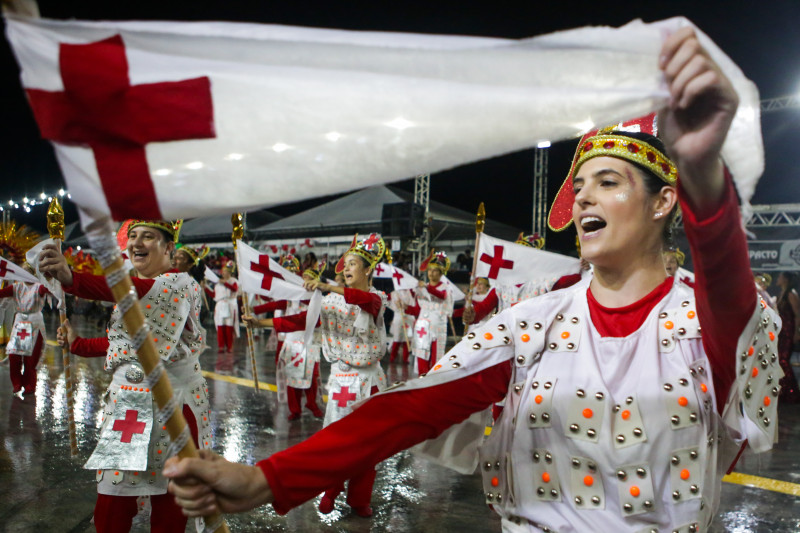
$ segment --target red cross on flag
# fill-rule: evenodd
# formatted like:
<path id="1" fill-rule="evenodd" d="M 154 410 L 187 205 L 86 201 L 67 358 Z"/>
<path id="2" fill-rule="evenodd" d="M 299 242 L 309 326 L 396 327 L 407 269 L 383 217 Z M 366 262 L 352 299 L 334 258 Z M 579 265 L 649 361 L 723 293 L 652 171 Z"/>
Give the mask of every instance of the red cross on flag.
<path id="1" fill-rule="evenodd" d="M 313 294 L 303 289 L 303 278 L 282 267 L 267 255 L 259 252 L 241 241 L 237 241 L 239 278 L 244 291 L 250 294 L 257 294 L 270 297 L 276 300 L 309 300 Z"/>
<path id="2" fill-rule="evenodd" d="M 382 263 L 377 264 L 374 271 L 374 277 L 379 278 L 392 279 L 394 287 L 394 290 L 413 289 L 418 288 L 418 280 L 413 276 L 405 271 L 387 263 Z"/>
<path id="3" fill-rule="evenodd" d="M 39 283 L 39 280 L 34 276 L 16 264 L 5 259 L 0 258 L 0 281 L 18 281 L 34 283 Z"/>
<path id="4" fill-rule="evenodd" d="M 549 277 L 559 277 L 564 275 L 578 273 L 580 269 L 580 263 L 578 259 L 517 244 L 492 237 L 484 233 L 480 235 L 475 277 L 486 277 L 498 284 L 512 285 Z"/>
<path id="5" fill-rule="evenodd" d="M 521 40 L 440 35 L 367 32 L 220 22 L 167 22 L 59 21 L 12 15 L 6 17 L 7 35 L 21 68 L 21 77 L 42 135 L 52 142 L 72 198 L 81 207 L 115 218 L 177 218 L 243 211 L 390 182 L 536 146 L 539 142 L 579 137 L 586 130 L 658 110 L 669 98 L 657 63 L 663 37 L 691 23 L 678 17 L 650 24 L 635 22 L 619 28 L 584 28 Z M 759 100 L 754 84 L 702 33 L 701 41 L 738 89 L 741 106 L 723 154 L 735 177 L 752 182 L 738 191 L 746 203 L 764 164 L 759 127 Z"/>

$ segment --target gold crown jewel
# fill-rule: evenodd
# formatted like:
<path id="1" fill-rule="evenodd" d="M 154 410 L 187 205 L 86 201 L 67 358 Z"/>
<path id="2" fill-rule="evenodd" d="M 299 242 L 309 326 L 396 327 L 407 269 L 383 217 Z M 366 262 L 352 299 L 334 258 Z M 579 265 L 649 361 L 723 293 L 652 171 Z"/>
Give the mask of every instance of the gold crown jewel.
<path id="1" fill-rule="evenodd" d="M 386 251 L 386 247 L 385 242 L 378 233 L 372 233 L 361 241 L 357 241 L 357 235 L 354 237 L 353 242 L 348 250 L 339 261 L 336 267 L 336 273 L 342 272 L 344 268 L 344 257 L 349 254 L 357 255 L 366 260 L 370 268 L 374 268 L 378 262 L 382 259 Z"/>
<path id="2" fill-rule="evenodd" d="M 296 272 L 300 270 L 300 263 L 298 259 L 292 254 L 286 254 L 280 258 L 279 262 L 281 267 L 291 271 Z"/>
<path id="3" fill-rule="evenodd" d="M 586 161 L 595 157 L 608 156 L 623 159 L 640 165 L 650 171 L 669 185 L 675 185 L 678 177 L 677 169 L 670 159 L 666 157 L 663 153 L 645 141 L 621 135 L 609 134 L 600 134 L 586 139 L 580 149 L 574 168 L 576 169 Z"/>

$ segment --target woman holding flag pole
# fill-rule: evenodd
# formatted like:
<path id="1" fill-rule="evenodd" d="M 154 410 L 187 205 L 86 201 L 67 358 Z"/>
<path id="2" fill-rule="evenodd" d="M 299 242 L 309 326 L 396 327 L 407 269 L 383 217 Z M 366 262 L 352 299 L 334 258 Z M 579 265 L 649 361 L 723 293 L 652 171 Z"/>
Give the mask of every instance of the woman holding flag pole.
<path id="1" fill-rule="evenodd" d="M 219 509 L 240 510 L 267 503 L 283 514 L 358 465 L 374 464 L 402 449 L 432 438 L 424 448 L 440 460 L 469 472 L 480 466 L 487 503 L 501 515 L 504 532 L 662 531 L 706 532 L 717 510 L 722 475 L 732 466 L 740 446 L 748 445 L 757 452 L 769 449 L 774 441 L 780 367 L 769 355 L 776 350 L 778 316 L 756 297 L 732 180 L 721 158 L 721 149 L 739 107 L 738 95 L 691 27 L 684 27 L 665 37 L 658 60 L 669 95 L 658 121 L 662 142 L 650 134 L 611 130 L 593 133 L 579 143 L 570 173 L 550 213 L 550 227 L 562 229 L 574 220 L 584 257 L 594 265 L 594 275 L 569 288 L 531 299 L 505 311 L 451 350 L 427 376 L 368 400 L 354 414 L 252 467 L 231 464 L 216 456 L 170 462 L 164 471 L 173 481 L 169 488 L 189 515 L 202 515 Z M 697 271 L 695 290 L 665 273 L 661 256 L 668 222 L 676 213 L 679 200 Z M 472 416 L 507 395 L 510 401 L 476 459 L 472 453 L 456 454 L 483 439 L 482 423 L 468 424 Z M 443 439 L 461 446 L 436 449 Z"/>
<path id="2" fill-rule="evenodd" d="M 355 236 L 349 249 L 337 263 L 336 272 L 344 275 L 345 286 L 334 286 L 315 279 L 305 281 L 306 290 L 329 292 L 322 300 L 319 326 L 322 339 L 322 350 L 325 357 L 332 365 L 328 386 L 329 396 L 324 423 L 327 426 L 343 418 L 351 412 L 355 404 L 384 389 L 386 380 L 380 361 L 385 352 L 385 331 L 383 315 L 386 304 L 386 296 L 371 286 L 373 270 L 385 253 L 385 243 L 378 234 L 373 233 L 360 242 Z M 358 516 L 367 517 L 372 515 L 370 501 L 375 475 L 374 465 L 362 465 L 353 469 L 348 475 L 347 503 Z M 244 319 L 256 325 L 275 327 L 277 331 L 297 331 L 306 327 L 306 312 L 298 315 L 258 320 L 248 316 Z M 319 505 L 320 512 L 327 514 L 333 511 L 335 499 L 344 488 L 344 480 L 326 488 Z"/>

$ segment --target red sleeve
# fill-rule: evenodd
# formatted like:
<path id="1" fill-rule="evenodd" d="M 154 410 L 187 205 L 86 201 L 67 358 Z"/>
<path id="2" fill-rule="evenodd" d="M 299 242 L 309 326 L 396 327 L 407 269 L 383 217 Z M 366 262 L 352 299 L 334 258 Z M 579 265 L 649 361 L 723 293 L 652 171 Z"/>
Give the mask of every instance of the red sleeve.
<path id="1" fill-rule="evenodd" d="M 40 285 L 38 292 L 40 296 L 44 296 L 50 294 L 50 291 L 44 285 Z"/>
<path id="2" fill-rule="evenodd" d="M 1 289 L 0 290 L 0 298 L 13 297 L 14 295 L 13 284 L 8 284 L 7 286 Z"/>
<path id="3" fill-rule="evenodd" d="M 463 307 L 458 308 L 454 309 L 452 317 L 455 318 L 459 318 L 463 316 L 463 313 L 465 308 Z"/>
<path id="4" fill-rule="evenodd" d="M 429 285 L 425 285 L 425 288 L 429 294 L 439 299 L 443 300 L 447 297 L 446 287 L 444 283 L 440 283 L 436 286 L 443 288 L 440 290 L 436 288 Z"/>
<path id="5" fill-rule="evenodd" d="M 402 450 L 438 435 L 447 428 L 466 419 L 470 414 L 484 409 L 506 396 L 511 375 L 511 363 L 503 362 L 480 372 L 455 381 L 427 388 L 378 395 L 370 399 L 348 416 L 320 430 L 304 441 L 257 463 L 264 473 L 275 498 L 273 508 L 281 515 L 322 492 Z M 430 405 L 436 405 L 437 409 L 431 410 Z"/>
<path id="6" fill-rule="evenodd" d="M 498 300 L 496 292 L 494 288 L 493 288 L 481 302 L 473 301 L 472 304 L 475 311 L 475 317 L 472 323 L 477 323 L 482 320 L 498 306 Z"/>
<path id="7" fill-rule="evenodd" d="M 231 283 L 223 282 L 224 286 L 226 287 L 234 293 L 238 291 L 238 284 L 236 283 Z"/>
<path id="8" fill-rule="evenodd" d="M 416 303 L 412 306 L 407 306 L 405 309 L 404 313 L 411 316 L 418 317 L 421 311 L 419 304 L 415 302 Z"/>
<path id="9" fill-rule="evenodd" d="M 262 314 L 279 310 L 286 310 L 289 301 L 283 300 L 276 301 L 270 302 L 253 307 L 252 310 L 254 314 Z"/>
<path id="10" fill-rule="evenodd" d="M 757 300 L 747 249 L 746 239 L 743 231 L 735 193 L 730 177 L 726 169 L 726 191 L 718 208 L 700 216 L 684 196 L 683 191 L 679 186 L 679 196 L 686 233 L 690 246 L 695 272 L 695 290 L 698 316 L 703 332 L 702 336 L 703 344 L 713 371 L 715 390 L 719 409 L 723 408 L 736 375 L 736 344 L 754 310 Z"/>
<path id="11" fill-rule="evenodd" d="M 63 287 L 66 292 L 85 299 L 115 302 L 112 293 L 108 287 L 104 276 L 82 273 L 73 272 L 73 283 L 69 286 L 64 285 Z M 138 297 L 141 298 L 151 289 L 155 282 L 155 279 L 144 279 L 136 277 L 131 277 L 133 284 L 136 288 Z"/>
<path id="12" fill-rule="evenodd" d="M 70 353 L 84 357 L 105 357 L 106 355 L 109 342 L 107 337 L 89 338 L 85 338 L 77 337 L 70 346 Z"/>
<path id="13" fill-rule="evenodd" d="M 273 326 L 276 332 L 283 333 L 305 330 L 306 323 L 307 311 L 304 311 L 298 314 L 274 318 L 273 319 Z"/>
<path id="14" fill-rule="evenodd" d="M 214 291 L 213 291 L 207 287 L 203 287 L 208 297 L 214 298 L 215 294 Z"/>
<path id="15" fill-rule="evenodd" d="M 377 321 L 380 310 L 382 306 L 382 301 L 379 295 L 374 293 L 346 287 L 344 290 L 344 298 L 346 303 L 356 305 L 368 313 Z"/>
<path id="16" fill-rule="evenodd" d="M 581 281 L 582 277 L 580 273 L 563 276 L 557 280 L 551 289 L 551 292 L 557 290 L 567 288 Z"/>

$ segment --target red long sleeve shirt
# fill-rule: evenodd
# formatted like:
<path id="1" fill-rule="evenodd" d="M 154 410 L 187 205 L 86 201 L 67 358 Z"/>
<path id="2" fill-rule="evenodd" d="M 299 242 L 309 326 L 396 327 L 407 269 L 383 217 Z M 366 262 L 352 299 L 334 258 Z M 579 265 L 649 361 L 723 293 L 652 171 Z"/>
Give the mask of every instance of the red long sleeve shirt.
<path id="1" fill-rule="evenodd" d="M 14 297 L 14 290 L 12 284 L 8 284 L 8 285 L 0 290 L 0 298 Z M 41 285 L 38 291 L 41 296 L 45 295 L 50 293 L 45 286 Z"/>
<path id="2" fill-rule="evenodd" d="M 287 309 L 288 303 L 286 300 L 281 300 L 277 301 L 269 302 L 256 306 L 252 308 L 253 314 L 262 314 L 279 310 L 285 311 Z"/>
<path id="3" fill-rule="evenodd" d="M 303 442 L 256 464 L 264 472 L 275 498 L 273 505 L 278 514 L 283 514 L 333 485 L 369 468 L 388 457 L 421 441 L 436 437 L 448 427 L 464 420 L 472 413 L 486 408 L 505 397 L 512 370 L 510 362 L 503 362 L 480 372 L 442 385 L 410 391 L 402 391 L 371 398 L 350 415 L 316 433 Z M 735 347 L 737 338 L 753 312 L 756 299 L 749 266 L 745 239 L 741 227 L 732 184 L 728 180 L 726 194 L 717 211 L 699 216 L 686 201 L 681 201 L 686 229 L 695 263 L 697 311 L 703 330 L 703 341 L 715 378 L 717 397 L 721 410 L 735 376 Z M 592 321 L 601 336 L 626 336 L 639 328 L 647 315 L 669 290 L 674 280 L 668 278 L 640 301 L 621 309 L 610 309 L 599 305 L 589 291 L 589 304 Z M 441 407 L 431 412 L 431 404 Z"/>
<path id="4" fill-rule="evenodd" d="M 84 357 L 105 357 L 109 345 L 108 337 L 88 338 L 84 338 L 78 337 L 70 344 L 70 353 Z"/>
<path id="5" fill-rule="evenodd" d="M 73 281 L 72 285 L 63 285 L 65 292 L 78 296 L 85 299 L 114 302 L 114 298 L 107 284 L 104 276 L 82 273 L 73 272 Z M 142 298 L 151 289 L 155 282 L 155 279 L 146 279 L 135 277 L 130 277 L 131 281 L 136 289 L 138 298 Z M 178 273 L 178 270 L 171 270 L 166 273 Z"/>
<path id="6" fill-rule="evenodd" d="M 344 288 L 344 298 L 346 303 L 356 305 L 372 316 L 376 321 L 382 305 L 382 299 L 376 294 L 366 291 L 350 288 Z M 302 330 L 305 329 L 305 323 L 307 312 L 303 312 L 295 315 L 273 318 L 273 326 L 276 332 L 282 333 Z"/>

